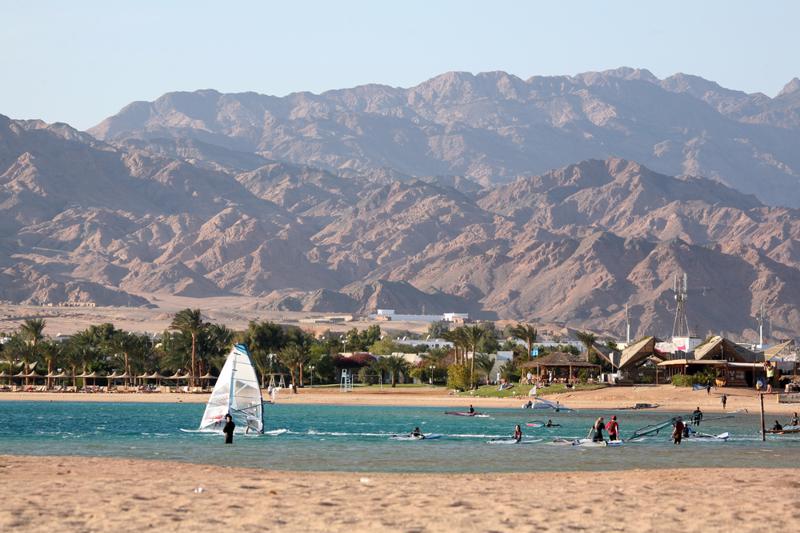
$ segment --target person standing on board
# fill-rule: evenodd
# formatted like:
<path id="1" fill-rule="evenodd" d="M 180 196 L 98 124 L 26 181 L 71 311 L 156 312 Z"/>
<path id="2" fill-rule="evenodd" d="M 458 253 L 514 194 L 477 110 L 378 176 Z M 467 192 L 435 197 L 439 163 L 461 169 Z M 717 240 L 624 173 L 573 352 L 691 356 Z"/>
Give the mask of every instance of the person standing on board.
<path id="1" fill-rule="evenodd" d="M 595 442 L 604 442 L 603 433 L 605 427 L 604 418 L 600 416 L 596 421 L 593 426 L 593 435 L 592 440 Z"/>
<path id="2" fill-rule="evenodd" d="M 702 421 L 703 415 L 703 414 L 699 406 L 698 406 L 694 412 L 692 414 L 692 421 L 694 425 L 699 426 L 701 421 Z"/>
<path id="3" fill-rule="evenodd" d="M 675 420 L 672 436 L 674 445 L 680 445 L 682 438 L 684 434 L 685 426 L 683 422 L 681 417 L 677 417 Z"/>
<path id="4" fill-rule="evenodd" d="M 723 393 L 721 397 L 721 403 L 724 411 L 726 409 L 727 399 L 727 395 Z"/>
<path id="5" fill-rule="evenodd" d="M 223 429 L 223 433 L 225 434 L 225 444 L 233 444 L 233 435 L 235 427 L 235 423 L 234 423 L 231 415 L 226 413 L 225 419 L 226 423 Z"/>
<path id="6" fill-rule="evenodd" d="M 608 431 L 609 439 L 611 441 L 615 441 L 619 440 L 619 426 L 617 420 L 617 418 L 614 414 L 609 421 L 606 426 L 606 430 Z"/>

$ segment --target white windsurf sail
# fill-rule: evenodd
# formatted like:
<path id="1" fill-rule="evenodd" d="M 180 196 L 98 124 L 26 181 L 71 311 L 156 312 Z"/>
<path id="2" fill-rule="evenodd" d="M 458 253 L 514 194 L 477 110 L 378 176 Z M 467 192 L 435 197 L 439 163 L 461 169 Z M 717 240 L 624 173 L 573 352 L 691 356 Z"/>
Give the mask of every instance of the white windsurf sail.
<path id="1" fill-rule="evenodd" d="M 209 431 L 221 431 L 225 424 L 225 415 L 230 413 L 237 427 L 248 432 L 263 433 L 263 407 L 260 386 L 247 349 L 243 344 L 235 344 L 231 351 L 221 371 L 206 407 L 199 429 Z"/>

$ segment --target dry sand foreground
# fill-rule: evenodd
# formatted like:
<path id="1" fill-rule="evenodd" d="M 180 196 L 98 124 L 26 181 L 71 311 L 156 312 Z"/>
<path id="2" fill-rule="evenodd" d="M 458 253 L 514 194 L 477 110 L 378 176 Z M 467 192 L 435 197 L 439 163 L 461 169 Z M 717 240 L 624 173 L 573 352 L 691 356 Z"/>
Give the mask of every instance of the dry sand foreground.
<path id="1" fill-rule="evenodd" d="M 292 531 L 558 531 L 573 530 L 610 531 L 791 531 L 797 528 L 793 510 L 800 504 L 800 470 L 712 469 L 646 471 L 640 470 L 612 473 L 557 473 L 450 475 L 280 472 L 122 459 L 59 457 L 0 456 L 0 531 L 100 531 L 153 529 L 163 531 L 271 530 Z"/>
<path id="2" fill-rule="evenodd" d="M 585 391 L 546 396 L 552 400 L 557 400 L 570 407 L 580 409 L 607 409 L 611 411 L 641 403 L 659 404 L 659 410 L 691 412 L 697 406 L 708 412 L 722 411 L 720 397 L 723 392 L 728 396 L 727 411 L 746 409 L 752 413 L 759 413 L 758 395 L 753 390 L 735 388 L 712 390 L 711 394 L 670 385 L 637 387 L 613 387 L 592 391 Z M 474 398 L 450 395 L 444 388 L 415 387 L 411 388 L 357 388 L 354 392 L 343 393 L 334 388 L 310 388 L 306 387 L 294 395 L 286 390 L 280 392 L 278 403 L 326 404 L 335 405 L 386 405 L 429 406 L 447 408 L 464 408 L 471 404 L 478 408 L 519 408 L 527 398 Z M 148 394 L 98 393 L 93 394 L 71 393 L 24 393 L 0 392 L 0 400 L 51 401 L 66 401 L 204 403 L 208 400 L 208 394 L 183 394 L 161 393 Z M 777 404 L 777 395 L 766 395 L 765 400 L 766 413 L 787 415 L 800 410 L 800 404 Z"/>

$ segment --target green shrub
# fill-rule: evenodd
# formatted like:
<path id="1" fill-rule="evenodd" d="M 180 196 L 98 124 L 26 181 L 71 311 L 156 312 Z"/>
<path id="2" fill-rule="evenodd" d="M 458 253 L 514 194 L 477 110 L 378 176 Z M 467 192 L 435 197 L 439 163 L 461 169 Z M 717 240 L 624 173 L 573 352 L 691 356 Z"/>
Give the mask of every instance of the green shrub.
<path id="1" fill-rule="evenodd" d="M 690 375 L 674 375 L 672 378 L 672 385 L 680 387 L 690 387 L 697 384 L 704 385 L 712 383 L 715 378 L 715 375 L 712 370 L 711 372 L 706 371 Z"/>
<path id="2" fill-rule="evenodd" d="M 447 374 L 447 387 L 449 388 L 463 391 L 469 388 L 469 370 L 466 365 L 458 364 L 453 364 L 448 367 Z"/>

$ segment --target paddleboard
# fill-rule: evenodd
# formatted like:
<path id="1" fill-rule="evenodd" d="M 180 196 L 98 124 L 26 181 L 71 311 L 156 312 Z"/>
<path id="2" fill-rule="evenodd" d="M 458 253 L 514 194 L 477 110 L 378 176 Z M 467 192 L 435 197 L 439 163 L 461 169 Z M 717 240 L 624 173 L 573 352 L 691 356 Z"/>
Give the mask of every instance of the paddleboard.
<path id="1" fill-rule="evenodd" d="M 433 440 L 441 438 L 441 435 L 437 434 L 424 434 L 423 436 L 401 435 L 394 435 L 388 438 L 391 440 L 404 441 L 412 441 Z"/>
<path id="2" fill-rule="evenodd" d="M 514 439 L 509 437 L 510 438 L 498 438 L 487 441 L 487 444 L 494 445 L 506 445 L 529 444 L 533 444 L 541 441 L 541 439 L 526 439 L 524 438 L 519 442 Z"/>
<path id="3" fill-rule="evenodd" d="M 455 416 L 476 417 L 479 418 L 487 418 L 490 416 L 487 414 L 476 412 L 472 413 L 466 412 L 458 412 L 448 411 L 443 414 Z"/>

